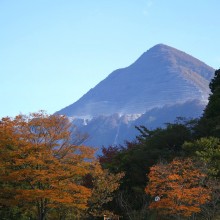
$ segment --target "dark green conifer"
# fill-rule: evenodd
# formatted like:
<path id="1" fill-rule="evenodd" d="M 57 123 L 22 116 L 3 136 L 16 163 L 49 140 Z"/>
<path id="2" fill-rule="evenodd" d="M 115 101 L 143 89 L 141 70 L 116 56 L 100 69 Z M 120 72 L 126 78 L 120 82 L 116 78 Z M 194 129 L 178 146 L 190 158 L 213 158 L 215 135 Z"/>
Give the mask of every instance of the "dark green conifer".
<path id="1" fill-rule="evenodd" d="M 220 137 L 220 69 L 215 71 L 215 75 L 211 82 L 209 86 L 211 90 L 212 94 L 210 94 L 209 101 L 209 102 L 204 111 L 203 115 L 200 120 L 198 124 L 197 131 L 200 137 L 207 137 L 209 136 Z"/>

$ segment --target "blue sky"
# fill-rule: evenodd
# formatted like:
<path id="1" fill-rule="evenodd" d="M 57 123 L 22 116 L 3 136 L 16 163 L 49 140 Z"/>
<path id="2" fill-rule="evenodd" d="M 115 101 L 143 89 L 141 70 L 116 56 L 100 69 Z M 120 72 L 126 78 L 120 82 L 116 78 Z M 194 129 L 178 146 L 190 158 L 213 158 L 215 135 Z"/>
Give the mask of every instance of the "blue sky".
<path id="1" fill-rule="evenodd" d="M 0 73 L 1 79 L 0 96 L 1 102 L 0 117 L 9 116 L 14 116 L 20 113 L 26 114 L 40 110 L 45 110 L 51 114 L 76 101 L 84 94 L 116 69 L 125 67 L 131 64 L 143 53 L 158 43 L 163 43 L 181 50 L 201 60 L 216 69 L 220 68 L 220 16 L 219 12 L 220 0 L 96 0 L 0 0 Z"/>

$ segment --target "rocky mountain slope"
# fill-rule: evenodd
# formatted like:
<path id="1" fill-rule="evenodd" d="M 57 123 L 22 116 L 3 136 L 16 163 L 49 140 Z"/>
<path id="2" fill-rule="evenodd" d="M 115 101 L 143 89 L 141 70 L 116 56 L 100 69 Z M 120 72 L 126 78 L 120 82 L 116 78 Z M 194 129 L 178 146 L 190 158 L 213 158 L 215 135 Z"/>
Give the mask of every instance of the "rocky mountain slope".
<path id="1" fill-rule="evenodd" d="M 87 132 L 90 137 L 85 144 L 94 146 L 98 146 L 116 144 L 122 144 L 124 140 L 129 140 L 134 139 L 136 132 L 133 126 L 143 124 L 152 128 L 160 125 L 165 122 L 171 122 L 177 116 L 196 117 L 200 116 L 208 98 L 209 92 L 208 84 L 214 73 L 214 69 L 195 58 L 183 52 L 171 47 L 162 44 L 158 44 L 150 49 L 131 65 L 125 68 L 113 71 L 109 76 L 89 91 L 76 102 L 60 110 L 55 114 L 62 114 L 72 118 L 73 122 L 78 125 L 81 130 Z"/>

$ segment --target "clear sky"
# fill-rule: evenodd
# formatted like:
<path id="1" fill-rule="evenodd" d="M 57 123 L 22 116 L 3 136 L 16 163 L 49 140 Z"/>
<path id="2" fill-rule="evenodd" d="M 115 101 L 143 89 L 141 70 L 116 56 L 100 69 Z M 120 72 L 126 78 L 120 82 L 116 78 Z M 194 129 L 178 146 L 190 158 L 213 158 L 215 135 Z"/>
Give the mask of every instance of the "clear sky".
<path id="1" fill-rule="evenodd" d="M 216 69 L 220 68 L 220 0 L 215 0 L 0 0 L 0 75 L 1 79 L 0 94 L 1 104 L 0 117 L 9 116 L 14 116 L 20 113 L 26 114 L 40 110 L 45 110 L 51 114 L 75 102 L 84 94 L 116 69 L 125 67 L 131 64 L 143 53 L 158 43 L 163 43 L 181 50 L 201 60 Z"/>

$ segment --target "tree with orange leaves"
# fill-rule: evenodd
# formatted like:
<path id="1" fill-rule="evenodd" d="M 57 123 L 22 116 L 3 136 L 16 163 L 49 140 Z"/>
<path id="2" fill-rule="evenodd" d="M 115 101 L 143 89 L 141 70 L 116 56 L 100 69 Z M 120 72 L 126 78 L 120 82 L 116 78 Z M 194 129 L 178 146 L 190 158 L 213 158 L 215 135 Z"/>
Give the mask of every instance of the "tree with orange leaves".
<path id="1" fill-rule="evenodd" d="M 148 176 L 149 182 L 145 190 L 147 194 L 153 197 L 153 200 L 150 204 L 149 208 L 157 210 L 159 214 L 163 215 L 178 216 L 188 217 L 195 213 L 200 212 L 200 206 L 208 201 L 210 197 L 210 190 L 206 187 L 203 186 L 204 180 L 207 176 L 198 168 L 197 168 L 191 159 L 175 159 L 170 163 L 166 164 L 160 163 L 152 167 Z"/>
<path id="2" fill-rule="evenodd" d="M 40 220 L 45 220 L 48 213 L 51 209 L 55 210 L 61 207 L 70 208 L 73 210 L 83 210 L 87 208 L 87 202 L 91 195 L 91 190 L 83 185 L 83 177 L 90 172 L 90 167 L 94 152 L 91 148 L 83 146 L 79 146 L 72 143 L 71 124 L 66 117 L 55 115 L 48 115 L 43 112 L 30 114 L 29 116 L 21 115 L 14 118 L 3 118 L 0 122 L 0 208 L 14 206 L 23 207 L 24 210 L 32 210 L 31 214 L 36 216 Z M 77 140 L 83 140 L 78 135 Z"/>

